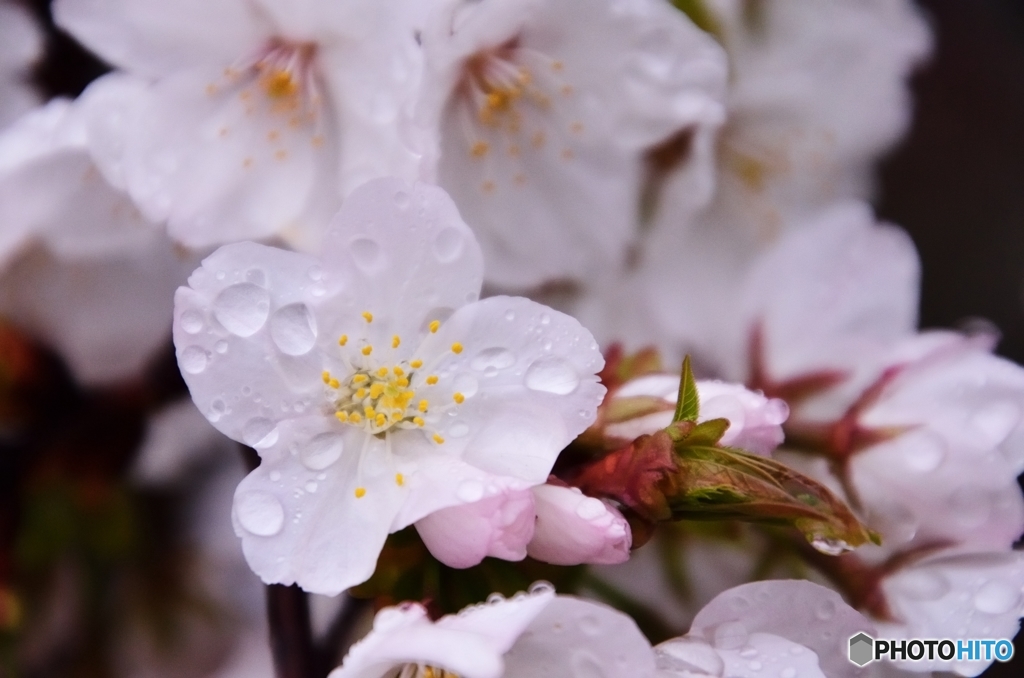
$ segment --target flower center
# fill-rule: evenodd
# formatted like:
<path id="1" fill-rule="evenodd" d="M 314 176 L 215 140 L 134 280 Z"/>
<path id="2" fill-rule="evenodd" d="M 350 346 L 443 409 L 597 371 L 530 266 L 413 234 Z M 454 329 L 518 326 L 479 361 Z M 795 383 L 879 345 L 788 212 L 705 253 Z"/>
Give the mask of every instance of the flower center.
<path id="1" fill-rule="evenodd" d="M 407 664 L 388 674 L 388 678 L 461 678 L 456 673 L 429 665 L 413 664 Z"/>
<path id="2" fill-rule="evenodd" d="M 416 392 L 410 385 L 418 367 L 422 366 L 421 361 L 414 360 L 389 366 L 384 365 L 376 368 L 369 366 L 360 368 L 342 384 L 325 370 L 323 377 L 325 384 L 334 391 L 333 403 L 336 417 L 341 422 L 360 427 L 372 434 L 377 435 L 395 427 L 411 428 L 425 426 L 423 415 L 429 411 L 429 401 L 425 399 L 415 400 Z"/>

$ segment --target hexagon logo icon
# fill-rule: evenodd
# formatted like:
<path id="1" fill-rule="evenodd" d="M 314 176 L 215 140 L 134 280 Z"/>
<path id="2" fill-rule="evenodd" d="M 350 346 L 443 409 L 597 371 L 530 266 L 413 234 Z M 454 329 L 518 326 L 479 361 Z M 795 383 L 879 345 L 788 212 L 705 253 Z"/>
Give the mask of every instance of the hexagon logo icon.
<path id="1" fill-rule="evenodd" d="M 873 660 L 873 638 L 862 632 L 850 638 L 849 643 L 849 660 L 860 667 L 864 666 Z"/>

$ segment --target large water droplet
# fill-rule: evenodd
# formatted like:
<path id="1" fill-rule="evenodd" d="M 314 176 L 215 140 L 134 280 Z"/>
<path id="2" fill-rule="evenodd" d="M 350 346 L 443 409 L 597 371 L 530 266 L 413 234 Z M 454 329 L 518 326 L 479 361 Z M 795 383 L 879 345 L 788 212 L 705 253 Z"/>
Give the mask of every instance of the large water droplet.
<path id="1" fill-rule="evenodd" d="M 580 380 L 576 370 L 567 362 L 559 358 L 543 358 L 534 362 L 529 368 L 525 376 L 525 384 L 531 390 L 561 395 L 572 393 L 579 386 Z"/>
<path id="2" fill-rule="evenodd" d="M 479 482 L 475 480 L 466 480 L 459 485 L 456 491 L 456 496 L 462 501 L 469 503 L 478 501 L 483 498 L 484 489 L 483 485 Z"/>
<path id="3" fill-rule="evenodd" d="M 476 378 L 469 374 L 465 373 L 459 373 L 455 378 L 453 382 L 454 390 L 461 393 L 467 398 L 473 397 L 477 392 L 479 388 L 479 384 Z"/>
<path id="4" fill-rule="evenodd" d="M 301 449 L 300 456 L 304 465 L 312 470 L 323 470 L 334 464 L 340 457 L 344 449 L 343 435 L 335 433 L 324 433 L 315 437 Z"/>
<path id="5" fill-rule="evenodd" d="M 266 290 L 252 283 L 239 283 L 228 287 L 221 291 L 214 301 L 213 306 L 215 317 L 225 329 L 238 336 L 247 337 L 256 333 L 265 323 L 269 314 L 270 303 L 269 296 Z"/>
<path id="6" fill-rule="evenodd" d="M 903 440 L 903 448 L 902 459 L 907 468 L 918 473 L 925 473 L 935 470 L 942 462 L 946 456 L 947 450 L 947 445 L 943 437 L 931 432 L 923 431 L 916 434 L 909 434 Z"/>
<path id="7" fill-rule="evenodd" d="M 249 420 L 245 425 L 242 432 L 243 442 L 248 445 L 255 448 L 266 448 L 272 446 L 277 442 L 279 435 L 278 431 L 274 422 L 266 418 L 258 417 Z"/>
<path id="8" fill-rule="evenodd" d="M 181 354 L 179 358 L 179 362 L 181 369 L 190 374 L 198 374 L 204 371 L 208 362 L 209 355 L 202 347 L 193 345 L 186 348 Z"/>
<path id="9" fill-rule="evenodd" d="M 187 310 L 180 315 L 180 325 L 185 332 L 191 334 L 195 334 L 202 330 L 204 324 L 201 314 L 194 310 Z"/>
<path id="10" fill-rule="evenodd" d="M 514 354 L 508 350 L 500 347 L 492 347 L 480 351 L 473 359 L 470 364 L 472 368 L 478 371 L 485 371 L 489 368 L 496 370 L 505 369 L 515 364 L 516 360 Z"/>
<path id="11" fill-rule="evenodd" d="M 894 584 L 901 594 L 913 600 L 932 601 L 940 599 L 950 591 L 950 585 L 947 579 L 939 573 L 931 570 L 910 570 L 897 577 Z"/>
<path id="12" fill-rule="evenodd" d="M 221 354 L 225 354 L 228 349 L 228 343 L 223 340 L 219 340 L 215 345 L 215 349 L 217 353 Z"/>
<path id="13" fill-rule="evenodd" d="M 818 536 L 811 540 L 811 546 L 820 552 L 827 555 L 836 556 L 849 551 L 854 550 L 852 546 L 843 540 Z"/>
<path id="14" fill-rule="evenodd" d="M 297 356 L 307 353 L 315 344 L 317 333 L 316 321 L 311 311 L 305 304 L 298 303 L 285 306 L 275 311 L 270 320 L 270 331 L 273 341 L 282 352 L 288 355 Z"/>
<path id="15" fill-rule="evenodd" d="M 435 236 L 433 244 L 434 255 L 440 263 L 448 263 L 457 259 L 462 252 L 464 247 L 465 237 L 457 228 L 450 227 L 444 229 Z"/>
<path id="16" fill-rule="evenodd" d="M 1004 401 L 989 404 L 980 408 L 973 416 L 970 421 L 980 437 L 982 437 L 986 446 L 996 446 L 1002 442 L 1019 422 L 1021 417 L 1020 409 L 1013 403 Z"/>
<path id="17" fill-rule="evenodd" d="M 818 604 L 815 610 L 815 616 L 822 621 L 826 621 L 834 617 L 837 609 L 835 603 L 831 600 L 825 600 Z"/>
<path id="18" fill-rule="evenodd" d="M 736 621 L 732 622 L 726 622 L 719 625 L 713 630 L 712 641 L 715 647 L 719 649 L 726 650 L 737 649 L 747 644 L 749 636 L 749 632 L 741 622 Z"/>
<path id="19" fill-rule="evenodd" d="M 235 511 L 238 521 L 245 530 L 257 536 L 272 536 L 280 532 L 284 522 L 284 508 L 278 499 L 270 493 L 259 491 L 251 491 L 242 494 L 235 499 Z"/>
<path id="20" fill-rule="evenodd" d="M 385 263 L 383 253 L 380 246 L 375 240 L 365 237 L 357 237 L 351 241 L 350 246 L 356 265 L 365 272 L 372 273 L 377 271 L 383 268 Z"/>
<path id="21" fill-rule="evenodd" d="M 1017 607 L 1020 602 L 1020 592 L 1012 586 L 1003 581 L 993 580 L 983 585 L 974 596 L 974 607 L 982 612 L 995 615 L 1005 614 Z"/>

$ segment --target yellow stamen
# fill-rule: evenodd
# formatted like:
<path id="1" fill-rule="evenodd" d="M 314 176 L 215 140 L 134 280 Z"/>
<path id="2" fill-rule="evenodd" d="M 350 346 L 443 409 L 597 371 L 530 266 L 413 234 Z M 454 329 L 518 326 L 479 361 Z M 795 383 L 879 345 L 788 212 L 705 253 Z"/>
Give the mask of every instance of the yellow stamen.
<path id="1" fill-rule="evenodd" d="M 403 486 L 404 484 L 404 478 L 403 474 L 399 473 L 397 473 L 395 477 L 395 481 L 398 486 Z"/>
<path id="2" fill-rule="evenodd" d="M 359 424 L 362 420 L 362 416 L 357 412 L 352 412 L 349 417 L 349 421 L 353 424 Z"/>
<path id="3" fill-rule="evenodd" d="M 383 413 L 378 413 L 375 418 L 375 422 L 378 427 L 383 427 L 387 422 L 387 418 Z"/>
<path id="4" fill-rule="evenodd" d="M 373 319 L 373 315 L 370 311 L 365 311 L 361 314 L 367 323 L 372 323 Z"/>
<path id="5" fill-rule="evenodd" d="M 361 353 L 365 356 L 369 356 L 372 352 L 373 348 L 372 345 L 366 345 L 361 349 Z"/>
<path id="6" fill-rule="evenodd" d="M 363 407 L 365 416 L 369 419 L 374 419 L 376 415 L 375 409 L 371 405 L 367 405 Z"/>
<path id="7" fill-rule="evenodd" d="M 341 422 L 345 424 L 348 420 L 348 414 L 343 411 L 339 411 L 335 413 L 336 418 Z"/>
<path id="8" fill-rule="evenodd" d="M 471 147 L 470 152 L 473 157 L 482 157 L 486 155 L 489 149 L 487 142 L 481 141 L 476 141 Z"/>
<path id="9" fill-rule="evenodd" d="M 446 441 L 438 434 L 437 433 L 433 434 L 432 439 L 438 444 L 442 444 Z"/>
<path id="10" fill-rule="evenodd" d="M 393 368 L 393 372 L 395 375 L 400 377 L 404 375 L 404 371 L 400 366 L 396 366 Z"/>
<path id="11" fill-rule="evenodd" d="M 331 376 L 329 371 L 323 371 L 322 374 L 322 379 L 324 383 L 324 384 L 328 384 L 331 380 Z"/>
<path id="12" fill-rule="evenodd" d="M 290 73 L 282 70 L 278 70 L 269 75 L 264 82 L 267 94 L 272 98 L 283 98 L 296 94 L 298 90 L 298 85 L 292 78 Z"/>
<path id="13" fill-rule="evenodd" d="M 333 389 L 335 389 L 339 388 L 340 384 L 339 380 L 332 378 L 329 382 L 329 386 Z"/>
<path id="14" fill-rule="evenodd" d="M 438 381 L 438 377 L 435 375 L 431 375 L 426 378 L 426 383 L 430 385 L 435 385 Z"/>
<path id="15" fill-rule="evenodd" d="M 392 348 L 396 348 L 400 345 L 401 341 L 400 337 L 398 335 L 394 335 L 392 339 Z"/>
<path id="16" fill-rule="evenodd" d="M 440 326 L 440 321 L 436 320 L 433 320 L 429 325 L 429 329 L 431 333 L 436 333 Z"/>
<path id="17" fill-rule="evenodd" d="M 356 384 L 362 383 L 368 380 L 368 376 L 364 374 L 357 374 L 352 378 L 352 382 Z"/>
<path id="18" fill-rule="evenodd" d="M 417 416 L 413 418 L 413 421 L 416 426 L 420 427 L 424 426 L 425 422 L 422 418 Z"/>
<path id="19" fill-rule="evenodd" d="M 348 336 L 344 334 L 339 338 L 338 342 L 340 346 L 344 346 L 347 344 L 348 340 Z"/>
<path id="20" fill-rule="evenodd" d="M 428 401 L 424 399 L 419 401 L 417 409 L 421 412 L 426 412 L 429 406 Z"/>
<path id="21" fill-rule="evenodd" d="M 396 381 L 398 382 L 396 382 L 398 386 L 404 388 L 409 386 L 409 381 L 406 377 L 401 377 L 401 378 Z"/>
<path id="22" fill-rule="evenodd" d="M 380 382 L 376 382 L 370 386 L 370 397 L 373 399 L 377 399 L 382 395 L 385 388 L 384 384 Z"/>
<path id="23" fill-rule="evenodd" d="M 423 364 L 422 360 L 416 359 L 415 359 L 410 362 L 410 366 L 414 369 L 419 369 Z"/>
<path id="24" fill-rule="evenodd" d="M 356 499 L 364 497 L 366 493 L 366 489 L 362 487 L 357 487 L 354 492 Z"/>
<path id="25" fill-rule="evenodd" d="M 388 373 L 388 369 L 386 367 L 382 367 L 377 370 L 377 375 L 380 377 L 386 377 Z"/>
<path id="26" fill-rule="evenodd" d="M 463 350 L 463 345 L 458 342 L 452 344 L 451 349 L 453 353 L 457 354 L 461 354 Z"/>
<path id="27" fill-rule="evenodd" d="M 457 392 L 453 394 L 453 399 L 457 404 L 461 404 L 465 401 L 465 397 L 462 393 L 458 392 Z"/>
<path id="28" fill-rule="evenodd" d="M 361 387 L 362 388 L 357 389 L 356 394 L 356 398 L 360 400 L 366 397 L 367 391 L 366 389 Z"/>

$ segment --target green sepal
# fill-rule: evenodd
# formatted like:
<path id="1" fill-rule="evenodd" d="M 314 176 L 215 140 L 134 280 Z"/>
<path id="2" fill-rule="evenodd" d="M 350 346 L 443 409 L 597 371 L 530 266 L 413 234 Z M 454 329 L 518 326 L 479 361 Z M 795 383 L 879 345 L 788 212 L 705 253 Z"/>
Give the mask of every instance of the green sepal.
<path id="1" fill-rule="evenodd" d="M 682 370 L 673 423 L 684 421 L 696 422 L 699 415 L 699 398 L 696 383 L 692 371 L 690 358 L 688 354 L 684 359 L 682 366 Z"/>

